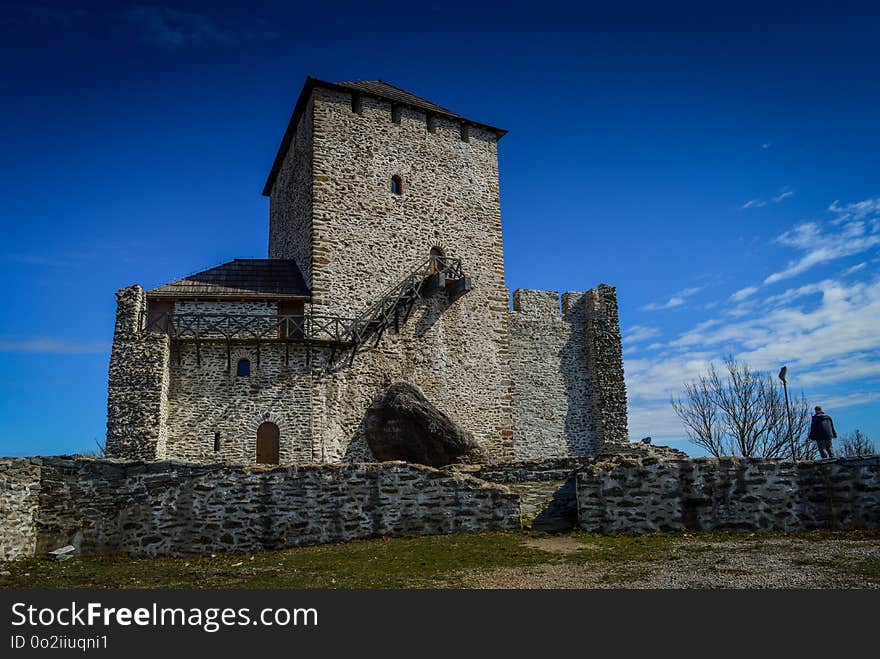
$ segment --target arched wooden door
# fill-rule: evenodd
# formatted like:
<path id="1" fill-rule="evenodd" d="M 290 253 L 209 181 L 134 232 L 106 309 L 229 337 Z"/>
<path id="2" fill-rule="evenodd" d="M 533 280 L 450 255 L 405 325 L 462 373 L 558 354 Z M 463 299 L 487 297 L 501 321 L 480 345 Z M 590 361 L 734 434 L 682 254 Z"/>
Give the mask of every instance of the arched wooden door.
<path id="1" fill-rule="evenodd" d="M 271 422 L 264 422 L 259 427 L 257 432 L 256 461 L 259 464 L 279 464 L 279 455 L 280 433 L 277 425 Z"/>

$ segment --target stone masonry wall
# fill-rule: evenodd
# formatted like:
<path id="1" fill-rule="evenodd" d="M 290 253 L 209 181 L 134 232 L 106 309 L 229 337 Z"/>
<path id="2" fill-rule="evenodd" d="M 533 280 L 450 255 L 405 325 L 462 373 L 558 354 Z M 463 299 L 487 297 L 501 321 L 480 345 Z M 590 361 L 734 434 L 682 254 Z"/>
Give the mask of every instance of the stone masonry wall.
<path id="1" fill-rule="evenodd" d="M 10 459 L 0 459 L 0 561 L 14 560 L 34 555 L 37 540 L 36 517 L 39 504 L 40 482 L 40 460 L 30 458 Z"/>
<path id="2" fill-rule="evenodd" d="M 591 377 L 593 414 L 597 422 L 598 440 L 603 444 L 624 444 L 628 443 L 627 404 L 622 351 L 622 341 L 619 324 L 616 288 L 601 284 L 588 292 L 586 304 L 588 369 Z"/>
<path id="3" fill-rule="evenodd" d="M 295 259 L 308 287 L 312 286 L 311 276 L 313 255 L 312 248 L 313 170 L 313 104 L 310 100 L 297 127 L 297 131 L 279 172 L 270 195 L 269 258 Z"/>
<path id="4" fill-rule="evenodd" d="M 154 460 L 164 456 L 167 438 L 169 371 L 169 337 L 156 333 L 142 334 L 140 330 L 144 326 L 146 315 L 146 300 L 144 291 L 139 285 L 117 291 L 117 315 L 109 371 L 106 451 L 108 455 L 135 459 Z"/>
<path id="5" fill-rule="evenodd" d="M 315 312 L 349 316 L 363 311 L 416 265 L 426 260 L 433 246 L 463 260 L 465 273 L 473 279 L 474 289 L 450 305 L 443 294 L 421 304 L 398 335 L 386 333 L 379 345 L 359 354 L 352 367 L 328 374 L 315 383 L 311 424 L 320 444 L 332 448 L 341 459 L 370 459 L 361 426 L 366 408 L 395 380 L 413 383 L 436 405 L 473 434 L 495 461 L 513 458 L 508 323 L 508 293 L 504 279 L 496 135 L 473 126 L 468 141 L 463 141 L 459 123 L 438 118 L 436 132 L 428 132 L 425 113 L 403 109 L 399 123 L 393 122 L 391 104 L 365 96 L 362 114 L 352 111 L 350 95 L 316 87 L 313 94 L 312 225 L 311 282 Z M 403 195 L 391 193 L 392 175 L 403 177 Z M 283 203 L 275 198 L 285 192 L 273 190 L 273 204 Z M 288 154 L 297 163 L 304 158 Z"/>
<path id="6" fill-rule="evenodd" d="M 622 457 L 585 466 L 577 478 L 578 515 L 580 528 L 593 533 L 624 533 L 675 532 L 689 530 L 716 531 L 747 531 L 880 528 L 880 456 L 863 458 L 842 458 L 832 461 L 794 463 L 781 460 L 727 458 L 715 459 L 706 458 L 665 460 Z"/>
<path id="7" fill-rule="evenodd" d="M 361 464 L 261 469 L 170 462 L 132 463 L 60 457 L 40 458 L 42 473 L 37 520 L 37 554 L 71 543 L 84 555 L 121 553 L 139 556 L 168 556 L 268 550 L 381 536 L 423 535 L 519 528 L 519 499 L 504 488 L 465 476 L 402 463 Z M 4 537 L 8 530 L 6 517 L 1 518 Z"/>
<path id="8" fill-rule="evenodd" d="M 587 364 L 586 315 L 586 293 L 569 293 L 564 294 L 564 311 L 560 310 L 559 294 L 551 291 L 517 290 L 514 294 L 514 309 L 510 316 L 511 373 L 513 382 L 512 403 L 516 460 L 561 456 L 589 455 L 596 451 L 599 443 L 592 401 L 591 379 Z"/>
<path id="9" fill-rule="evenodd" d="M 285 347 L 278 344 L 262 344 L 258 360 L 255 346 L 233 345 L 228 367 L 226 342 L 203 342 L 200 348 L 200 364 L 194 344 L 182 342 L 170 362 L 170 377 L 167 451 L 164 457 L 197 462 L 223 462 L 242 465 L 255 464 L 257 430 L 263 422 L 273 422 L 279 427 L 279 464 L 311 464 L 327 461 L 311 432 L 312 373 L 306 365 L 304 350 L 292 345 L 285 360 Z M 251 360 L 250 377 L 237 377 L 237 363 L 242 357 Z M 214 434 L 220 435 L 220 451 L 214 452 Z"/>
<path id="10" fill-rule="evenodd" d="M 570 529 L 577 526 L 578 516 L 575 480 L 582 467 L 613 457 L 625 456 L 631 459 L 649 458 L 679 459 L 688 457 L 685 453 L 669 447 L 636 443 L 604 445 L 598 456 L 560 457 L 529 459 L 490 465 L 456 465 L 454 469 L 486 481 L 504 485 L 521 498 L 521 509 L 523 525 L 536 530 L 555 531 Z"/>

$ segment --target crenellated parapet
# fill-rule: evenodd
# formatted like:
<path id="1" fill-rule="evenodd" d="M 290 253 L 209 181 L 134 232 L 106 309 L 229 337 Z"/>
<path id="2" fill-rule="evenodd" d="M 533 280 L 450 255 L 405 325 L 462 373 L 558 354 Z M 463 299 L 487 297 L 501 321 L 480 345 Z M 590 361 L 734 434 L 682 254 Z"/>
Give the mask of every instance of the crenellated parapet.
<path id="1" fill-rule="evenodd" d="M 519 289 L 513 293 L 514 308 L 510 316 L 511 358 L 515 447 L 518 460 L 552 456 L 578 456 L 595 454 L 608 442 L 627 441 L 626 404 L 616 300 L 614 288 L 601 285 L 587 292 L 569 291 L 561 295 L 554 291 Z"/>

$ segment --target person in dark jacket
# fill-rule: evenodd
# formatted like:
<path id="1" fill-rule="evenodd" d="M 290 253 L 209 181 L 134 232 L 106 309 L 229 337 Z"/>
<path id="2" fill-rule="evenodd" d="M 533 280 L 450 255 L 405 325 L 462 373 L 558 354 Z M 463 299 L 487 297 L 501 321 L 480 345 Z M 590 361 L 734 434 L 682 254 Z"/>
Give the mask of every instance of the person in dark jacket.
<path id="1" fill-rule="evenodd" d="M 815 406 L 815 413 L 812 417 L 808 439 L 812 440 L 816 442 L 822 459 L 835 457 L 832 447 L 832 439 L 837 437 L 832 418 L 824 412 L 821 406 Z"/>

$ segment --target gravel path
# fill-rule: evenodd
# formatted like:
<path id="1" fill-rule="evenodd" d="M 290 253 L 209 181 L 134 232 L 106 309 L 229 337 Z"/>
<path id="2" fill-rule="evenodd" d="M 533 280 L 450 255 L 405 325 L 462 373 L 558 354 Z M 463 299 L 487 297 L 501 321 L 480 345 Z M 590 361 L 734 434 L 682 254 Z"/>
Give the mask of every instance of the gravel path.
<path id="1" fill-rule="evenodd" d="M 880 541 L 833 539 L 822 540 L 780 539 L 715 543 L 686 538 L 674 544 L 669 556 L 663 559 L 618 562 L 592 561 L 586 556 L 581 564 L 548 564 L 531 567 L 508 568 L 460 573 L 464 586 L 474 588 L 716 588 L 879 588 Z M 579 543 L 572 538 L 548 538 L 544 540 L 527 540 L 528 545 L 553 553 L 570 555 L 574 552 L 590 552 L 589 544 Z M 866 572 L 865 561 L 871 561 L 874 568 Z"/>

